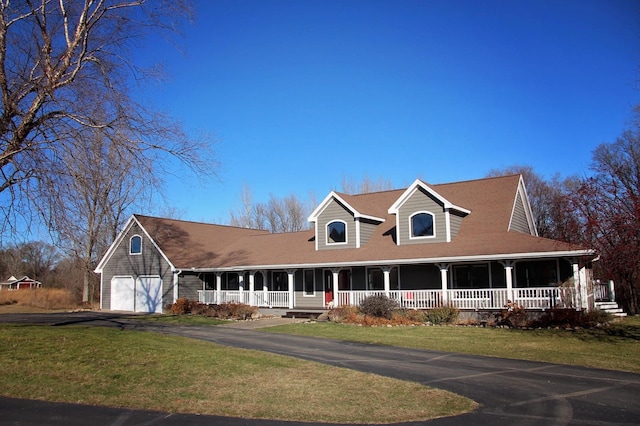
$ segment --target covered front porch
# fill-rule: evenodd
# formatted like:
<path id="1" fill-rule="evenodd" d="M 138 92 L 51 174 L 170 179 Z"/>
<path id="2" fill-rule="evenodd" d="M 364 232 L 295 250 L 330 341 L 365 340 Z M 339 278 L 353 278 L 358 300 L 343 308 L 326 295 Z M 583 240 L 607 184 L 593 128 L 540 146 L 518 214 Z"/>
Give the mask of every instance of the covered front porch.
<path id="1" fill-rule="evenodd" d="M 208 304 L 241 303 L 253 306 L 273 308 L 309 308 L 322 309 L 347 305 L 358 306 L 367 296 L 384 295 L 396 301 L 402 309 L 431 309 L 447 305 L 466 310 L 490 310 L 503 309 L 510 303 L 529 309 L 592 309 L 594 300 L 590 265 L 575 258 L 555 258 L 540 260 L 494 260 L 452 263 L 428 263 L 378 266 L 378 265 L 302 268 L 244 271 L 220 271 L 201 274 L 202 289 L 197 291 L 199 303 Z"/>

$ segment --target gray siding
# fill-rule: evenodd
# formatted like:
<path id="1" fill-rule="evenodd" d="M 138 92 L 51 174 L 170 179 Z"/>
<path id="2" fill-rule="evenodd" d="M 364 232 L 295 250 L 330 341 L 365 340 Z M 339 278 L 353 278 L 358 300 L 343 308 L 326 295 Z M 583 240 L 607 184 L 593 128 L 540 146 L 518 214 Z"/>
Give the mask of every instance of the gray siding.
<path id="1" fill-rule="evenodd" d="M 375 231 L 378 225 L 378 223 L 368 220 L 364 219 L 360 219 L 360 247 L 364 246 L 369 240 Z"/>
<path id="2" fill-rule="evenodd" d="M 306 296 L 304 290 L 304 270 L 297 270 L 294 275 L 295 303 L 296 308 L 304 307 L 305 308 L 324 308 L 324 294 L 322 278 L 322 270 L 314 270 L 315 288 L 314 296 Z"/>
<path id="3" fill-rule="evenodd" d="M 451 211 L 450 216 L 451 239 L 453 242 L 453 240 L 456 236 L 459 230 L 463 220 L 463 215 L 462 217 L 460 213 L 452 212 Z"/>
<path id="4" fill-rule="evenodd" d="M 398 226 L 397 233 L 400 245 L 409 244 L 420 244 L 446 242 L 446 226 L 444 210 L 442 204 L 420 189 L 418 189 L 410 196 L 400 208 L 398 212 Z M 409 218 L 416 212 L 427 211 L 434 215 L 434 220 L 435 238 L 430 238 L 410 239 L 410 222 Z"/>
<path id="5" fill-rule="evenodd" d="M 173 303 L 173 275 L 169 264 L 142 231 L 134 222 L 120 243 L 115 249 L 111 257 L 103 269 L 102 278 L 102 304 L 101 309 L 110 309 L 111 303 L 111 279 L 115 276 L 130 276 L 136 279 L 142 276 L 160 276 L 162 280 L 162 304 L 163 308 L 168 305 Z M 130 238 L 135 235 L 140 235 L 142 238 L 142 253 L 139 255 L 129 255 L 129 246 Z"/>
<path id="6" fill-rule="evenodd" d="M 520 232 L 528 234 L 532 234 L 532 231 L 529 226 L 526 215 L 524 205 L 521 194 L 518 192 L 516 196 L 516 200 L 512 217 L 511 222 L 510 229 Z"/>
<path id="7" fill-rule="evenodd" d="M 179 277 L 178 288 L 178 298 L 186 298 L 190 300 L 198 301 L 198 290 L 203 290 L 203 282 L 199 275 L 193 274 L 184 274 Z"/>
<path id="8" fill-rule="evenodd" d="M 329 204 L 318 217 L 317 232 L 318 250 L 327 249 L 354 248 L 356 247 L 356 232 L 353 214 L 346 209 L 343 205 L 334 200 Z M 347 244 L 335 244 L 327 245 L 326 232 L 327 224 L 336 220 L 340 220 L 346 223 L 346 228 Z"/>

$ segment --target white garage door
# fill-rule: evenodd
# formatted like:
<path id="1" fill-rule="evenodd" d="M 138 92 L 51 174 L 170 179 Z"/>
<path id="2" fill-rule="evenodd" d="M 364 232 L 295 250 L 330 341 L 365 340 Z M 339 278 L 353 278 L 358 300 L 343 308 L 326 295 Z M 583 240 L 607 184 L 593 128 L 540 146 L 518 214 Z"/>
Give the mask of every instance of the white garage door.
<path id="1" fill-rule="evenodd" d="M 113 277 L 111 281 L 111 302 L 110 309 L 118 311 L 134 311 L 134 279 L 131 277 Z"/>
<path id="2" fill-rule="evenodd" d="M 159 277 L 141 277 L 137 279 L 135 289 L 135 312 L 162 313 L 162 279 Z"/>

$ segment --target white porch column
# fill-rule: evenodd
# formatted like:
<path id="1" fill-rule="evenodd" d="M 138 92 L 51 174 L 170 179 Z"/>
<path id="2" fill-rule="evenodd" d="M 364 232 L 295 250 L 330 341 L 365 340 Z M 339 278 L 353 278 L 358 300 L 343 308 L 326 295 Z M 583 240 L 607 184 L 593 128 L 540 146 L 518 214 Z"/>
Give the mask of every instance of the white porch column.
<path id="1" fill-rule="evenodd" d="M 580 282 L 580 271 L 579 264 L 577 259 L 573 259 L 572 262 L 573 277 L 574 281 L 575 296 L 575 305 L 576 309 L 583 309 L 583 301 L 581 291 L 582 286 Z"/>
<path id="2" fill-rule="evenodd" d="M 255 306 L 255 280 L 254 282 L 255 276 L 255 271 L 250 271 L 249 274 L 249 293 L 250 291 L 249 298 L 249 305 L 251 306 Z"/>
<path id="3" fill-rule="evenodd" d="M 215 273 L 216 277 L 216 296 L 215 300 L 217 304 L 221 304 L 222 294 L 222 273 L 218 272 Z"/>
<path id="4" fill-rule="evenodd" d="M 181 271 L 175 270 L 173 272 L 173 303 L 175 304 L 177 301 L 179 297 L 178 285 L 179 281 L 179 275 Z M 203 280 L 203 291 L 204 289 L 204 285 L 205 285 Z"/>
<path id="5" fill-rule="evenodd" d="M 260 271 L 262 275 L 262 279 L 263 285 L 262 289 L 263 293 L 263 301 L 267 306 L 271 306 L 271 304 L 269 300 L 268 289 L 268 276 L 267 271 L 263 270 L 264 271 Z"/>
<path id="6" fill-rule="evenodd" d="M 383 269 L 382 267 L 383 275 L 384 287 L 385 295 L 390 298 L 390 272 L 392 268 L 388 267 L 384 267 Z"/>
<path id="7" fill-rule="evenodd" d="M 513 275 L 514 261 L 504 261 L 500 263 L 504 266 L 505 272 L 507 295 L 508 300 L 514 302 L 513 281 Z"/>
<path id="8" fill-rule="evenodd" d="M 239 298 L 240 303 L 244 303 L 244 273 L 242 272 L 238 272 L 237 275 L 238 276 Z"/>
<path id="9" fill-rule="evenodd" d="M 340 303 L 338 291 L 338 287 L 339 273 L 340 269 L 338 268 L 332 268 L 331 270 L 332 274 L 333 296 L 333 308 L 338 307 Z"/>
<path id="10" fill-rule="evenodd" d="M 286 271 L 288 275 L 288 281 L 289 303 L 289 309 L 293 309 L 294 307 L 295 288 L 294 287 L 294 277 L 295 271 L 294 269 L 290 269 Z"/>
<path id="11" fill-rule="evenodd" d="M 442 299 L 442 304 L 447 306 L 448 302 L 448 271 L 450 267 L 450 264 L 443 263 L 445 264 L 437 264 L 436 266 L 440 269 L 441 277 Z"/>

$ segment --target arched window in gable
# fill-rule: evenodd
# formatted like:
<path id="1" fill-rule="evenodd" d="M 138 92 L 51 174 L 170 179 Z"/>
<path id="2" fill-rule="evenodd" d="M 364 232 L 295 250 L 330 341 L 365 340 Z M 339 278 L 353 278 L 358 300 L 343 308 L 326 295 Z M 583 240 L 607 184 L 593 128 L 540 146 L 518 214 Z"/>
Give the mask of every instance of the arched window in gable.
<path id="1" fill-rule="evenodd" d="M 130 249 L 129 251 L 130 255 L 138 255 L 142 253 L 142 240 L 141 236 L 137 235 L 135 235 L 131 237 L 130 242 Z"/>
<path id="2" fill-rule="evenodd" d="M 345 243 L 347 242 L 346 235 L 346 223 L 342 221 L 332 221 L 327 226 L 327 244 L 334 244 Z"/>
<path id="3" fill-rule="evenodd" d="M 410 232 L 411 238 L 426 238 L 435 236 L 435 224 L 434 215 L 429 212 L 418 212 L 410 217 L 410 224 L 411 228 Z"/>

